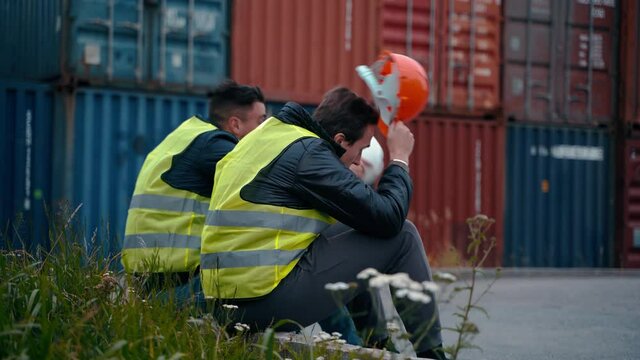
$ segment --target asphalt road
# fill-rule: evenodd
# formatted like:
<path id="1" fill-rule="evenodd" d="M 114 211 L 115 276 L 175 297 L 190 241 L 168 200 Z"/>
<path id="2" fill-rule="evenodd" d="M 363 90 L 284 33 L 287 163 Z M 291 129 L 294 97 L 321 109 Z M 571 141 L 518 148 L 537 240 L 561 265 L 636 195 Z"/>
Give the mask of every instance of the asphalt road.
<path id="1" fill-rule="evenodd" d="M 484 350 L 467 350 L 460 354 L 460 359 L 522 360 L 567 359 L 640 359 L 640 272 L 580 270 L 563 271 L 559 270 L 533 271 L 509 271 L 495 283 L 491 292 L 479 303 L 489 312 L 489 318 L 477 311 L 471 318 L 480 327 L 480 332 L 473 342 Z M 452 315 L 455 310 L 452 304 L 443 304 L 440 309 L 443 326 L 452 326 L 457 318 Z M 445 344 L 453 344 L 457 336 L 450 332 L 443 332 Z M 478 285 L 482 290 L 487 282 L 482 280 Z M 453 303 L 462 303 L 462 298 L 457 298 Z"/>

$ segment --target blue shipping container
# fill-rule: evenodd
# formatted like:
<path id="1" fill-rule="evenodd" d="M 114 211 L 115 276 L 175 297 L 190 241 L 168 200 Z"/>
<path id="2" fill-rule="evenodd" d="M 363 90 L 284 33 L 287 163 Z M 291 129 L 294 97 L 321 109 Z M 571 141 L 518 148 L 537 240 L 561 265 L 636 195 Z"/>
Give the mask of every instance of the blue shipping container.
<path id="1" fill-rule="evenodd" d="M 73 79 L 94 84 L 124 85 L 128 86 L 185 89 L 196 91 L 205 91 L 224 78 L 228 72 L 228 9 L 227 0 L 161 0 L 153 2 L 142 0 L 0 0 L 0 68 L 0 77 L 36 80 L 58 80 L 65 83 Z"/>
<path id="2" fill-rule="evenodd" d="M 56 126 L 67 128 L 66 134 L 60 134 L 56 140 L 61 148 L 67 147 L 66 153 L 61 155 L 66 161 L 67 169 L 61 196 L 71 200 L 74 207 L 80 204 L 79 218 L 84 224 L 86 240 L 94 239 L 112 254 L 119 250 L 117 241 L 123 237 L 127 213 L 138 172 L 147 154 L 184 120 L 195 114 L 207 117 L 208 113 L 207 98 L 197 96 L 182 96 L 92 88 L 81 88 L 72 94 L 66 94 L 67 100 L 63 102 L 68 108 L 58 117 Z"/>
<path id="3" fill-rule="evenodd" d="M 48 86 L 35 83 L 20 83 L 0 81 L 0 127 L 2 139 L 0 143 L 0 159 L 4 170 L 0 180 L 0 243 L 0 247 L 10 246 L 35 250 L 38 245 L 47 246 L 48 240 L 46 206 L 50 206 L 52 165 L 52 118 L 54 103 L 52 89 Z"/>
<path id="4" fill-rule="evenodd" d="M 506 194 L 504 266 L 579 267 L 604 267 L 612 265 L 613 241 L 612 223 L 613 219 L 613 169 L 611 135 L 609 130 L 513 125 L 508 127 L 507 150 L 507 190 Z"/>

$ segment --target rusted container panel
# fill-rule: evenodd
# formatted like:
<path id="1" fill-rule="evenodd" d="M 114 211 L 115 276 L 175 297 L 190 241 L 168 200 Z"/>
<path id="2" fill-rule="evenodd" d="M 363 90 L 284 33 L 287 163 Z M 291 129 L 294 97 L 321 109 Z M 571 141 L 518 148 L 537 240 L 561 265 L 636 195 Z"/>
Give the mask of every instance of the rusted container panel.
<path id="1" fill-rule="evenodd" d="M 515 121 L 575 124 L 593 126 L 612 123 L 616 116 L 617 46 L 616 2 L 612 0 L 591 2 L 583 0 L 560 1 L 538 0 L 512 0 L 505 3 L 504 47 L 506 64 L 504 69 L 503 88 L 504 111 L 507 118 Z"/>
<path id="2" fill-rule="evenodd" d="M 319 104 L 324 92 L 339 84 L 345 85 L 366 96 L 368 91 L 355 72 L 356 65 L 370 64 L 383 49 L 408 55 L 424 65 L 430 79 L 431 90 L 428 108 L 431 112 L 445 112 L 465 115 L 494 113 L 500 106 L 500 12 L 500 2 L 496 0 L 453 1 L 417 0 L 235 0 L 233 9 L 231 74 L 238 81 L 260 85 L 269 100 L 281 102 L 291 100 L 309 104 Z"/>
<path id="3" fill-rule="evenodd" d="M 327 0 L 319 1 L 301 0 L 235 0 L 233 4 L 231 75 L 236 81 L 260 85 L 270 101 L 294 101 L 311 104 L 319 103 L 324 92 L 339 84 L 347 86 L 361 94 L 367 94 L 366 87 L 355 72 L 355 66 L 372 62 L 376 55 L 377 19 L 377 2 L 365 0 Z"/>
<path id="4" fill-rule="evenodd" d="M 428 105 L 433 108 L 436 104 L 438 91 L 438 84 L 434 80 L 438 73 L 438 59 L 437 55 L 439 40 L 438 16 L 441 5 L 441 1 L 425 0 L 383 0 L 381 12 L 380 10 L 379 45 L 384 50 L 405 54 L 420 62 L 427 72 L 430 82 L 431 88 Z"/>
<path id="5" fill-rule="evenodd" d="M 439 27 L 445 33 L 438 39 L 442 44 L 442 52 L 439 57 L 440 65 L 439 74 L 437 78 L 439 91 L 439 105 L 448 111 L 457 113 L 492 112 L 500 106 L 500 79 L 501 33 L 500 27 L 501 17 L 501 10 L 500 1 L 494 0 L 478 0 L 472 1 L 453 0 L 442 3 L 442 21 Z"/>
<path id="6" fill-rule="evenodd" d="M 628 139 L 624 147 L 624 166 L 622 171 L 624 184 L 623 188 L 622 209 L 623 219 L 622 244 L 618 244 L 620 265 L 623 267 L 631 267 L 640 268 L 640 140 L 636 139 L 632 140 Z"/>
<path id="7" fill-rule="evenodd" d="M 622 2 L 621 47 L 621 80 L 622 84 L 621 89 L 621 113 L 622 117 L 629 127 L 637 129 L 640 125 L 640 46 L 638 43 L 640 40 L 640 3 L 635 0 L 624 0 Z"/>
<path id="8" fill-rule="evenodd" d="M 409 217 L 416 225 L 421 234 L 429 257 L 436 265 L 455 265 L 455 258 L 451 256 L 451 248 L 464 259 L 468 242 L 468 228 L 464 220 L 480 213 L 496 219 L 492 232 L 497 240 L 497 244 L 487 265 L 498 266 L 502 257 L 503 241 L 504 136 L 504 129 L 495 122 L 424 115 L 409 125 L 416 139 L 414 150 L 410 160 L 411 173 L 414 183 L 414 191 Z"/>

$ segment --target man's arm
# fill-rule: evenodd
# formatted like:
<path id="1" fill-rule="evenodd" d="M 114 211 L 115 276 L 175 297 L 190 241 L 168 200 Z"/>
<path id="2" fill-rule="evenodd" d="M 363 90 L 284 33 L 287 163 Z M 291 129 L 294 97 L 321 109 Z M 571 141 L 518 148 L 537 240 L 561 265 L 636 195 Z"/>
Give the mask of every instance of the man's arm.
<path id="1" fill-rule="evenodd" d="M 325 212 L 345 224 L 361 232 L 378 237 L 390 237 L 396 235 L 401 229 L 408 213 L 412 191 L 412 182 L 406 169 L 393 163 L 386 168 L 379 182 L 377 191 L 364 183 L 342 164 L 332 151 L 328 144 L 322 141 L 315 140 L 308 143 L 305 152 L 298 165 L 296 179 L 292 190 L 303 200 L 315 208 Z"/>

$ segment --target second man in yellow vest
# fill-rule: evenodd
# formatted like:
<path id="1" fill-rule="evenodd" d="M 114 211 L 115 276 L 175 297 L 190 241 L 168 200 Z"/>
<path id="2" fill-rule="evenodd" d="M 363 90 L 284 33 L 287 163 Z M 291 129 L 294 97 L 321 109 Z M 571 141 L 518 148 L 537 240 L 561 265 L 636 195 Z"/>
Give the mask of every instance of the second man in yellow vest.
<path id="1" fill-rule="evenodd" d="M 263 122 L 266 116 L 263 94 L 259 88 L 228 81 L 216 87 L 211 93 L 209 119 L 193 116 L 182 123 L 159 144 L 146 158 L 137 179 L 128 214 L 122 252 L 122 263 L 126 271 L 148 281 L 148 288 L 163 288 L 169 282 L 176 285 L 176 299 L 179 303 L 189 298 L 192 293 L 199 294 L 200 237 L 213 186 L 216 164 L 235 147 L 238 141 Z"/>

